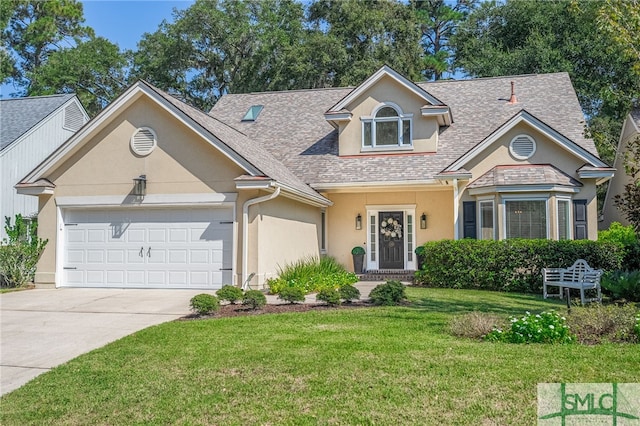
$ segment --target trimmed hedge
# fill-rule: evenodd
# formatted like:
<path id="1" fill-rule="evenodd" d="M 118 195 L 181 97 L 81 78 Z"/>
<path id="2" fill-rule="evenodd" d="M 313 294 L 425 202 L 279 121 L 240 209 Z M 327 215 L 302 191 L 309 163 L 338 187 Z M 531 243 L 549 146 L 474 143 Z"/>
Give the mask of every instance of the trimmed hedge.
<path id="1" fill-rule="evenodd" d="M 416 272 L 415 284 L 434 287 L 489 290 L 513 292 L 538 293 L 542 292 L 542 278 L 541 269 L 545 267 L 569 267 L 578 259 L 585 259 L 591 267 L 608 271 L 619 269 L 625 256 L 624 249 L 617 244 L 587 240 L 565 240 L 561 241 L 512 239 L 499 241 L 467 239 L 463 240 L 444 240 L 425 243 L 422 269 Z"/>

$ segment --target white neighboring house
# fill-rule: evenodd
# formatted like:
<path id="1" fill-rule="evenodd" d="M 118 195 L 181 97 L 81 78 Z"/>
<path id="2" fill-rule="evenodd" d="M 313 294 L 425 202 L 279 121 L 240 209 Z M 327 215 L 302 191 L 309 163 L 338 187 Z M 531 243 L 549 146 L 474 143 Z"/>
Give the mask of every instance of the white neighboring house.
<path id="1" fill-rule="evenodd" d="M 4 226 L 6 217 L 14 217 L 19 213 L 26 217 L 34 217 L 38 211 L 38 197 L 17 194 L 14 185 L 24 177 L 78 130 L 89 120 L 89 116 L 75 94 L 62 94 L 58 95 L 4 99 L 0 100 L 0 241 L 6 237 Z"/>

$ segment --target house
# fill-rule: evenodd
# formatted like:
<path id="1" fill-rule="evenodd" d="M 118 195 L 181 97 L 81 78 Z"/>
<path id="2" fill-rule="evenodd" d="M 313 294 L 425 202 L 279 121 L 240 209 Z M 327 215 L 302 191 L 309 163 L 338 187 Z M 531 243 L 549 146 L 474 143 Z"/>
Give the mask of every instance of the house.
<path id="1" fill-rule="evenodd" d="M 2 221 L 0 240 L 6 237 L 4 217 L 14 218 L 17 213 L 26 218 L 35 216 L 38 211 L 38 198 L 17 194 L 14 185 L 48 156 L 83 125 L 90 119 L 76 96 L 72 94 L 5 99 L 0 100 L 0 217 Z"/>
<path id="2" fill-rule="evenodd" d="M 615 169 L 619 172 L 611 179 L 608 187 L 604 203 L 602 219 L 599 224 L 599 229 L 608 229 L 613 222 L 618 222 L 626 226 L 630 223 L 620 210 L 614 205 L 615 196 L 623 193 L 626 185 L 632 182 L 631 176 L 625 173 L 625 155 L 628 151 L 630 142 L 640 137 L 640 109 L 634 109 L 628 115 L 624 121 L 619 141 L 614 164 Z"/>
<path id="3" fill-rule="evenodd" d="M 215 289 L 226 283 L 241 284 L 251 277 L 254 286 L 277 274 L 278 267 L 308 256 L 331 255 L 350 269 L 353 246 L 365 247 L 367 270 L 403 271 L 416 269 L 415 247 L 429 240 L 468 238 L 502 239 L 507 238 L 595 239 L 597 235 L 596 185 L 609 180 L 614 171 L 599 159 L 593 142 L 583 136 L 584 118 L 567 73 L 415 84 L 385 65 L 357 87 L 225 95 L 207 115 L 142 81 L 133 85 L 20 182 L 18 192 L 39 196 L 39 233 L 50 241 L 38 265 L 37 285 Z"/>

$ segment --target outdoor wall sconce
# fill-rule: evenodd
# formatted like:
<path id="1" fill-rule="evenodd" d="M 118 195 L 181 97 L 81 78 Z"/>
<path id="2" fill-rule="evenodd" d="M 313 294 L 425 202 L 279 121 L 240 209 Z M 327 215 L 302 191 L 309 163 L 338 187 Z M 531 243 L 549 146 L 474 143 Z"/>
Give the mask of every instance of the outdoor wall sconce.
<path id="1" fill-rule="evenodd" d="M 137 198 L 142 199 L 145 197 L 146 193 L 146 175 L 141 175 L 138 177 L 133 179 L 134 183 L 134 194 Z"/>
<path id="2" fill-rule="evenodd" d="M 361 214 L 358 213 L 357 217 L 356 215 L 355 226 L 356 230 L 361 230 L 362 228 L 362 218 Z"/>
<path id="3" fill-rule="evenodd" d="M 427 217 L 425 213 L 423 213 L 420 217 L 420 228 L 423 229 L 427 229 Z"/>

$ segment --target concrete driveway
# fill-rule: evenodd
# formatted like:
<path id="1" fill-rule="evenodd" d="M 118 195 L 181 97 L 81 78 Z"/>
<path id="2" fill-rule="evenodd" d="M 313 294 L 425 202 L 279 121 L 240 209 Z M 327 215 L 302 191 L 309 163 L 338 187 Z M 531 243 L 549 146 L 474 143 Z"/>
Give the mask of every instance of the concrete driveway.
<path id="1" fill-rule="evenodd" d="M 21 386 L 40 374 L 71 359 L 144 328 L 176 319 L 189 313 L 189 301 L 196 294 L 211 291 L 193 290 L 109 289 L 61 289 L 43 290 L 38 289 L 8 293 L 0 295 L 0 396 Z"/>

